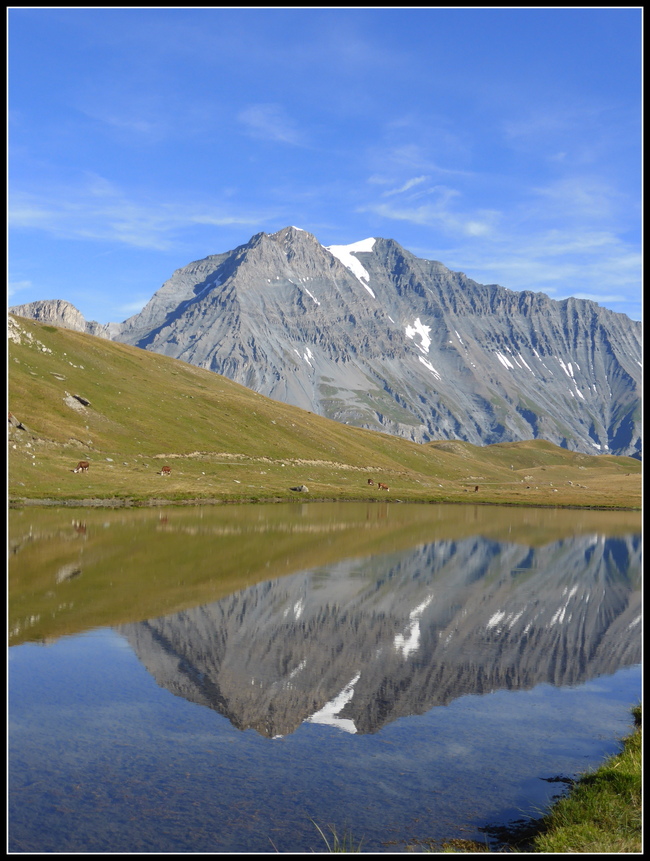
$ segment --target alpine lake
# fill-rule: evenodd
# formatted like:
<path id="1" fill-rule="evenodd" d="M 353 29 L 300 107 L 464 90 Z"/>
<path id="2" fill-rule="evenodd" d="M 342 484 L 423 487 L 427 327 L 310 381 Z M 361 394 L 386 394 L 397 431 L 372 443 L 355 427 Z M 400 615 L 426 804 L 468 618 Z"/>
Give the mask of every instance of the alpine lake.
<path id="1" fill-rule="evenodd" d="M 339 843 L 362 852 L 424 851 L 449 840 L 473 840 L 497 851 L 504 832 L 541 815 L 572 780 L 620 750 L 620 739 L 633 729 L 631 709 L 641 698 L 641 513 L 636 512 L 446 505 L 341 502 L 173 507 L 126 510 L 27 507 L 9 511 L 8 848 L 11 853 L 322 853 Z"/>

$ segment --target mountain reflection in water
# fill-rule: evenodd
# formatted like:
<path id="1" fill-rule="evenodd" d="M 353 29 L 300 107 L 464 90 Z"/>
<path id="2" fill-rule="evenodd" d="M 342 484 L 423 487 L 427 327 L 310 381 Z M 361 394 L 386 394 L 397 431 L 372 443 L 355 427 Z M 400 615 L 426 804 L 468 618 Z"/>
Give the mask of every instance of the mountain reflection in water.
<path id="1" fill-rule="evenodd" d="M 352 733 L 372 733 L 403 716 L 421 714 L 464 695 L 531 688 L 543 682 L 558 686 L 575 685 L 641 662 L 641 536 L 606 537 L 601 535 L 581 535 L 534 547 L 477 537 L 424 543 L 410 550 L 346 561 L 256 584 L 219 601 L 161 618 L 117 627 L 158 684 L 176 695 L 218 711 L 239 729 L 251 728 L 267 738 L 290 735 L 305 721 L 328 723 Z"/>

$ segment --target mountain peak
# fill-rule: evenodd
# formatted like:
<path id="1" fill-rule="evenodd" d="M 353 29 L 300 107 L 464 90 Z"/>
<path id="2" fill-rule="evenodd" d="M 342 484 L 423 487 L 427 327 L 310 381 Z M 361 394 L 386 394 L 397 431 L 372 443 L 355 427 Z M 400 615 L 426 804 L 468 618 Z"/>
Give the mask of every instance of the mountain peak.
<path id="1" fill-rule="evenodd" d="M 458 439 L 477 445 L 543 438 L 573 451 L 636 455 L 641 449 L 641 324 L 582 299 L 556 301 L 544 295 L 478 283 L 434 260 L 421 259 L 392 240 L 372 237 L 346 244 L 322 245 L 313 234 L 292 225 L 272 233 L 259 233 L 233 250 L 204 258 L 175 271 L 139 314 L 101 335 L 181 359 L 216 372 L 272 398 L 351 425 L 403 436 L 416 442 Z"/>
<path id="2" fill-rule="evenodd" d="M 288 226 L 276 232 L 268 235 L 272 238 L 276 238 L 280 239 L 300 233 L 305 234 L 308 236 L 312 237 L 312 234 L 305 230 L 301 228 L 294 226 Z"/>
<path id="3" fill-rule="evenodd" d="M 274 233 L 262 235 L 275 242 L 279 243 L 284 242 L 288 243 L 301 242 L 317 243 L 318 242 L 315 236 L 304 229 L 292 226 L 288 226 Z"/>

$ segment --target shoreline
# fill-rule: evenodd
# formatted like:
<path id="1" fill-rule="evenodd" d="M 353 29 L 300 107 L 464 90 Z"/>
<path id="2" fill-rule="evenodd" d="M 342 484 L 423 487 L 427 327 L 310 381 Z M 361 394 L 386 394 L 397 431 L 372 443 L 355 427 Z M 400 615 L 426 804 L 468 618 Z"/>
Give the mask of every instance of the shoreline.
<path id="1" fill-rule="evenodd" d="M 352 502 L 405 504 L 422 505 L 476 505 L 497 507 L 534 508 L 543 508 L 565 510 L 622 511 L 642 511 L 642 506 L 618 506 L 599 503 L 585 505 L 514 502 L 493 502 L 461 499 L 455 500 L 423 499 L 419 500 L 394 498 L 373 498 L 303 497 L 275 497 L 266 498 L 254 497 L 239 499 L 209 497 L 200 497 L 176 500 L 158 497 L 149 499 L 117 498 L 59 499 L 50 497 L 38 498 L 8 497 L 8 508 L 13 509 L 32 507 L 99 508 L 145 508 L 191 506 L 243 505 L 312 503 Z"/>

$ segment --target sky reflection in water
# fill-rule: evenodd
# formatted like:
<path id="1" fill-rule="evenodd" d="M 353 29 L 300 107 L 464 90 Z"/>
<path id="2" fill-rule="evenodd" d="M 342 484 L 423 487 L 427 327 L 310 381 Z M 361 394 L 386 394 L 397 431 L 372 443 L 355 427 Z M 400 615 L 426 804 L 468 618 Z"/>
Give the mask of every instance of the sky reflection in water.
<path id="1" fill-rule="evenodd" d="M 431 542 L 373 557 L 350 558 L 251 586 L 217 601 L 165 616 L 64 637 L 46 646 L 28 642 L 10 649 L 10 847 L 11 851 L 212 852 L 322 851 L 325 847 L 314 824 L 352 834 L 365 851 L 401 851 L 409 839 L 485 838 L 480 828 L 532 815 L 564 787 L 552 778 L 575 775 L 618 749 L 616 740 L 631 728 L 630 708 L 640 697 L 640 540 L 630 535 L 608 539 L 584 535 L 532 547 L 473 536 Z"/>

